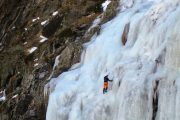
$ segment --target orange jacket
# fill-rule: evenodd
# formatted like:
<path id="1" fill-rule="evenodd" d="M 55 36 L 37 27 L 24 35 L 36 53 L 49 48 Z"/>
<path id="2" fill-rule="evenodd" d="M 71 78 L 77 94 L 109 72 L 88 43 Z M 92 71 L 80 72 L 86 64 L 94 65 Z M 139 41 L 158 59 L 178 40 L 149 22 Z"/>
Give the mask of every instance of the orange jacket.
<path id="1" fill-rule="evenodd" d="M 104 89 L 108 89 L 108 81 L 106 82 L 104 82 Z"/>

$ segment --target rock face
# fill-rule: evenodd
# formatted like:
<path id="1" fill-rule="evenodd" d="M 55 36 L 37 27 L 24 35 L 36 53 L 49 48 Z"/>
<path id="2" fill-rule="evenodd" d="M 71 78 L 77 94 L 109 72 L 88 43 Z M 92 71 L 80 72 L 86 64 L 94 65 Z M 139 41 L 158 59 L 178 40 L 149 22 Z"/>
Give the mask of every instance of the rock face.
<path id="1" fill-rule="evenodd" d="M 126 24 L 122 35 L 122 39 L 121 37 L 123 45 L 125 45 L 127 41 L 128 37 L 129 27 L 130 27 L 130 23 Z"/>
<path id="2" fill-rule="evenodd" d="M 51 0 L 53 1 L 45 0 L 1 0 L 0 3 L 0 70 L 0 90 L 6 90 L 6 100 L 0 103 L 0 120 L 45 120 L 46 107 L 47 99 L 44 99 L 44 86 L 48 81 L 52 73 L 54 63 L 56 56 L 60 55 L 59 59 L 60 63 L 55 69 L 52 76 L 55 77 L 67 70 L 75 63 L 79 62 L 82 49 L 82 44 L 88 41 L 93 34 L 99 30 L 97 26 L 86 33 L 95 18 L 102 13 L 102 9 L 101 5 L 105 0 L 60 0 Z M 115 15 L 114 12 L 108 12 L 104 17 L 102 22 L 108 21 L 111 17 Z M 111 6 L 114 11 L 116 7 L 111 5 Z M 117 1 L 113 0 L 113 4 L 117 3 Z"/>

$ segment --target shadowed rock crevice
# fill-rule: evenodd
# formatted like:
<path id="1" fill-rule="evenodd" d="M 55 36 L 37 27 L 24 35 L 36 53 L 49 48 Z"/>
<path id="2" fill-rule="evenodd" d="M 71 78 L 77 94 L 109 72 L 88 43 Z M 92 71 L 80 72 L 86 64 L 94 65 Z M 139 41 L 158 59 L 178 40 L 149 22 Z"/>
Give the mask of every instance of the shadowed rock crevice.
<path id="1" fill-rule="evenodd" d="M 125 45 L 127 41 L 128 37 L 129 30 L 130 26 L 130 23 L 128 23 L 127 25 L 126 23 L 122 36 L 122 44 Z"/>
<path id="2" fill-rule="evenodd" d="M 62 16 L 57 16 L 51 20 L 43 29 L 42 34 L 43 36 L 48 37 L 52 36 L 57 30 L 60 26 L 63 18 Z"/>
<path id="3" fill-rule="evenodd" d="M 157 115 L 158 107 L 158 101 L 159 103 L 158 98 L 158 92 L 159 80 L 156 80 L 155 82 L 155 86 L 153 92 L 153 99 L 152 108 L 153 106 L 152 120 L 155 120 Z"/>

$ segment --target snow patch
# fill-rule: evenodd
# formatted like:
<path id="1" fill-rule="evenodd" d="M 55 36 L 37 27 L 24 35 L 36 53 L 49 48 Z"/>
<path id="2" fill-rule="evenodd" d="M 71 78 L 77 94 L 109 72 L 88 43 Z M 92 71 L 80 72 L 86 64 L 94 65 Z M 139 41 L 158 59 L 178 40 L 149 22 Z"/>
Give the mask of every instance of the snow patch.
<path id="1" fill-rule="evenodd" d="M 59 54 L 55 59 L 55 64 L 54 62 L 53 70 L 55 70 L 56 66 L 58 66 L 60 62 L 59 60 L 60 56 Z"/>
<path id="2" fill-rule="evenodd" d="M 28 43 L 26 42 L 22 43 L 25 45 Z"/>
<path id="3" fill-rule="evenodd" d="M 36 67 L 40 64 L 36 63 L 35 62 L 34 67 Z"/>
<path id="4" fill-rule="evenodd" d="M 18 97 L 18 94 L 17 94 L 12 97 L 13 99 Z"/>
<path id="5" fill-rule="evenodd" d="M 40 43 L 42 43 L 48 40 L 49 39 L 45 37 L 41 35 L 40 34 L 41 41 L 40 39 Z"/>
<path id="6" fill-rule="evenodd" d="M 12 27 L 13 31 L 16 27 L 14 26 Z"/>
<path id="7" fill-rule="evenodd" d="M 0 102 L 3 101 L 7 100 L 6 99 L 5 90 L 4 91 L 0 91 Z"/>
<path id="8" fill-rule="evenodd" d="M 55 11 L 55 13 L 54 11 L 52 15 L 55 16 L 58 14 L 58 11 Z"/>
<path id="9" fill-rule="evenodd" d="M 3 101 L 7 100 L 6 99 L 6 97 L 4 96 L 2 97 L 0 97 L 0 102 Z"/>
<path id="10" fill-rule="evenodd" d="M 49 20 L 46 20 L 40 23 L 42 24 L 40 25 L 44 26 L 48 24 Z"/>
<path id="11" fill-rule="evenodd" d="M 34 60 L 34 61 L 38 61 L 38 58 L 37 58 L 35 59 Z"/>
<path id="12" fill-rule="evenodd" d="M 34 52 L 36 49 L 37 51 L 37 47 L 33 47 L 28 50 L 28 51 L 30 54 Z"/>
<path id="13" fill-rule="evenodd" d="M 33 19 L 32 18 L 32 22 L 34 22 L 40 19 L 38 16 L 37 18 Z"/>
<path id="14" fill-rule="evenodd" d="M 107 7 L 111 2 L 111 0 L 107 0 L 102 4 L 103 10 L 104 11 L 106 11 Z"/>

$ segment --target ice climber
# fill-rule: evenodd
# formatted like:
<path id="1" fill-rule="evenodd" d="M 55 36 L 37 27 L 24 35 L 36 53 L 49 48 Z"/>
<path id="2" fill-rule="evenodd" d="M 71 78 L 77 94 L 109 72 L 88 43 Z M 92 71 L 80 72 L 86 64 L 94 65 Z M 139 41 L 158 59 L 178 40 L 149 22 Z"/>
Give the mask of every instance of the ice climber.
<path id="1" fill-rule="evenodd" d="M 114 80 L 109 80 L 108 76 L 107 74 L 104 78 L 104 83 L 103 94 L 105 94 L 107 92 L 108 88 L 108 81 L 112 82 Z"/>

